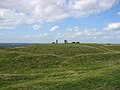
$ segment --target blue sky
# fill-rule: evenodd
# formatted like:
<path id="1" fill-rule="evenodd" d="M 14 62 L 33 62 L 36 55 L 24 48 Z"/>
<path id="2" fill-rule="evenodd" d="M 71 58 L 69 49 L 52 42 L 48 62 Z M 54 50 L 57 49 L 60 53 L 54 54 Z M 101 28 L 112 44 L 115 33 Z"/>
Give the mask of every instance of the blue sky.
<path id="1" fill-rule="evenodd" d="M 64 39 L 66 39 L 70 42 L 74 41 L 78 41 L 84 43 L 120 43 L 120 0 L 86 0 L 88 1 L 82 0 L 74 0 L 68 1 L 69 3 L 68 2 L 67 4 L 65 0 L 52 0 L 54 1 L 48 0 L 45 1 L 41 0 L 34 0 L 36 1 L 28 0 L 23 0 L 19 1 L 15 0 L 0 0 L 0 43 L 50 43 L 56 40 L 58 38 L 59 42 L 63 42 Z"/>

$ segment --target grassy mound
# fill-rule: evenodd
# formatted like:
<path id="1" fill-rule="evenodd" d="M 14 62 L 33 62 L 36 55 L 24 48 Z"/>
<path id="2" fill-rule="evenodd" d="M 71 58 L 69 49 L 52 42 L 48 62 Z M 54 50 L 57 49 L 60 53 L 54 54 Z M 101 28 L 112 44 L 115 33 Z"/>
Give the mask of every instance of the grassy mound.
<path id="1" fill-rule="evenodd" d="M 14 51 L 25 52 L 37 54 L 54 54 L 64 56 L 73 56 L 79 54 L 85 54 L 100 53 L 107 52 L 107 49 L 105 49 L 106 47 L 104 46 L 104 50 L 102 47 L 102 49 L 99 47 L 103 45 L 98 45 L 94 46 L 96 45 L 93 46 L 93 44 L 71 44 L 73 45 L 69 44 L 60 44 L 62 45 L 58 44 L 47 44 L 45 45 L 35 45 L 29 46 L 25 48 L 17 49 L 11 49 Z"/>
<path id="2" fill-rule="evenodd" d="M 34 45 L 23 48 L 14 49 L 10 49 L 0 50 L 0 86 L 1 90 L 120 90 L 120 54 L 119 49 L 115 49 L 119 47 L 120 47 L 119 45 L 113 47 L 112 45 L 108 46 L 109 45 L 86 44 L 57 44 L 59 45 L 53 44 L 49 44 L 51 45 Z"/>

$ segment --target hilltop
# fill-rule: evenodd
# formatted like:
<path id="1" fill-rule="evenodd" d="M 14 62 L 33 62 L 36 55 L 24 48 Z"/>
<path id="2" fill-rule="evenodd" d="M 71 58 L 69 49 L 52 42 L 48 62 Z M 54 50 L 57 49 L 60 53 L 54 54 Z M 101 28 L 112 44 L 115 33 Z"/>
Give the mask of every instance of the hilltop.
<path id="1" fill-rule="evenodd" d="M 24 48 L 1 49 L 0 50 L 0 86 L 1 90 L 120 90 L 120 45 L 113 45 L 93 44 L 43 44 L 39 45 L 31 45 Z"/>

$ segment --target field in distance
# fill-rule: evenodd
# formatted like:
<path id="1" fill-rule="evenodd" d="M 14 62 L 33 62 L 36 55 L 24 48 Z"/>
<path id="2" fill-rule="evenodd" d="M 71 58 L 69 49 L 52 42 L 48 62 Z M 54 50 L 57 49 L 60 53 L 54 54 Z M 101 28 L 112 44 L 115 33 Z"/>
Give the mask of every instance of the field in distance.
<path id="1" fill-rule="evenodd" d="M 120 90 L 120 45 L 113 45 L 93 44 L 42 44 L 40 45 L 31 45 L 23 48 L 19 48 L 7 49 L 9 48 L 4 49 L 0 49 L 0 90 Z"/>

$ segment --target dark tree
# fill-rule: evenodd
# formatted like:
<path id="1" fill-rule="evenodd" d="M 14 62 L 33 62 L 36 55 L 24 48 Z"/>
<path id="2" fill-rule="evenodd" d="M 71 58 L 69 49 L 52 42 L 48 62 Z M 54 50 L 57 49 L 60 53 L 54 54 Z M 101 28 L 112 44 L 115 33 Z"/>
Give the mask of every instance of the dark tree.
<path id="1" fill-rule="evenodd" d="M 78 44 L 81 42 L 76 42 Z"/>
<path id="2" fill-rule="evenodd" d="M 52 44 L 55 44 L 55 42 L 52 42 Z"/>
<path id="3" fill-rule="evenodd" d="M 72 44 L 75 44 L 75 42 L 72 42 Z"/>

